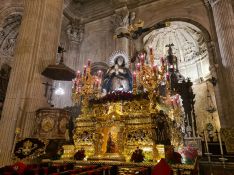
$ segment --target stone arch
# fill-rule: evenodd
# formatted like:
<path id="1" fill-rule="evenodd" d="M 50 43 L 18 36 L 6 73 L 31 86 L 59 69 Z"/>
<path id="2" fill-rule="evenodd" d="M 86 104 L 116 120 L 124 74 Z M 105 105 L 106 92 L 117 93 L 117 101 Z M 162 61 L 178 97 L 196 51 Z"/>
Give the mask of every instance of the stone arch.
<path id="1" fill-rule="evenodd" d="M 1 11 L 0 12 L 0 27 L 2 27 L 4 23 L 4 19 L 9 16 L 14 14 L 16 15 L 20 15 L 22 16 L 24 8 L 23 10 L 23 6 L 17 5 L 19 6 L 13 6 L 6 8 Z"/>
<path id="2" fill-rule="evenodd" d="M 21 23 L 22 17 L 22 10 L 24 10 L 20 7 L 9 7 L 11 8 L 7 8 L 0 12 L 0 65 L 6 63 L 10 65 L 12 64 L 15 47 L 16 41 Z"/>
<path id="3" fill-rule="evenodd" d="M 201 100 L 196 99 L 197 103 L 197 107 L 196 105 L 195 108 L 196 114 L 200 114 L 198 116 L 208 117 L 211 118 L 209 113 L 205 112 L 207 111 L 206 101 L 208 104 L 207 100 L 203 100 L 207 96 L 207 89 L 209 89 L 211 96 L 212 94 L 212 98 L 214 105 L 214 107 L 218 109 L 218 112 L 216 109 L 216 111 L 212 113 L 212 122 L 214 122 L 216 127 L 219 128 L 220 122 L 219 117 L 220 119 L 220 110 L 219 91 L 219 87 L 215 88 L 213 86 L 210 82 L 207 86 L 203 80 L 203 83 L 199 84 L 195 84 L 194 87 L 195 93 L 197 94 L 197 98 L 200 98 Z M 192 19 L 175 17 L 171 17 L 171 18 L 160 19 L 160 20 L 156 19 L 152 19 L 152 21 L 148 21 L 146 27 L 149 27 L 154 25 L 160 22 L 166 22 L 164 21 L 173 22 L 185 22 L 193 25 L 199 29 L 200 33 L 203 37 L 208 52 L 209 68 L 209 73 L 210 71 L 209 77 L 205 77 L 210 79 L 210 76 L 214 76 L 215 73 L 216 75 L 216 68 L 215 64 L 216 60 L 215 58 L 217 55 L 214 48 L 214 43 L 212 40 L 213 37 L 211 32 L 199 22 Z M 197 119 L 201 124 L 202 119 L 203 118 L 197 118 Z M 150 33 L 150 32 L 144 34 L 143 38 Z M 201 131 L 201 125 L 198 126 L 200 127 L 198 131 Z M 208 121 L 211 122 L 211 120 Z"/>
<path id="4" fill-rule="evenodd" d="M 186 22 L 192 24 L 201 30 L 208 50 L 209 56 L 208 56 L 210 64 L 211 69 L 213 68 L 216 63 L 216 59 L 215 58 L 216 54 L 214 48 L 214 44 L 212 40 L 213 36 L 210 34 L 209 30 L 205 27 L 199 22 L 197 20 L 189 19 L 191 18 L 179 17 L 169 17 L 165 18 L 157 19 L 152 19 L 151 21 L 147 23 L 145 27 L 149 27 L 158 23 L 167 21 L 168 22 L 179 21 Z M 142 38 L 143 38 L 150 32 L 146 32 Z M 216 74 L 215 72 L 211 72 L 212 74 Z M 212 70 L 210 71 L 214 71 L 216 70 Z"/>
<path id="5" fill-rule="evenodd" d="M 204 35 L 203 35 L 206 42 L 210 42 L 211 40 L 211 36 L 208 30 L 200 23 L 199 22 L 189 18 L 177 17 L 169 17 L 171 18 L 167 18 L 158 20 L 157 19 L 153 20 L 145 26 L 148 27 L 158 23 L 167 21 L 169 22 L 176 21 L 180 21 L 189 23 L 194 25 L 200 29 Z"/>

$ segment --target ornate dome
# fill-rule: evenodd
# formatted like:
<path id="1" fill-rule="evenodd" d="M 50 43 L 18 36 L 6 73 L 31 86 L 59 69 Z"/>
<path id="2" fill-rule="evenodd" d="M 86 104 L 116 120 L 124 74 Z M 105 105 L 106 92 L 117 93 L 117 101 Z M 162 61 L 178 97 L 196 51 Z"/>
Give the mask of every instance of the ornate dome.
<path id="1" fill-rule="evenodd" d="M 208 52 L 206 44 L 201 30 L 192 24 L 185 22 L 179 21 L 175 21 L 170 23 L 172 24 L 168 27 L 156 30 L 153 31 L 144 37 L 144 46 L 145 50 L 149 50 L 149 47 L 153 47 L 156 58 L 156 63 L 160 57 L 166 57 L 168 48 L 165 46 L 172 43 L 174 44 L 173 49 L 173 53 L 178 59 L 178 66 L 181 73 L 186 77 L 190 78 L 194 81 L 202 77 L 209 75 L 209 67 Z"/>

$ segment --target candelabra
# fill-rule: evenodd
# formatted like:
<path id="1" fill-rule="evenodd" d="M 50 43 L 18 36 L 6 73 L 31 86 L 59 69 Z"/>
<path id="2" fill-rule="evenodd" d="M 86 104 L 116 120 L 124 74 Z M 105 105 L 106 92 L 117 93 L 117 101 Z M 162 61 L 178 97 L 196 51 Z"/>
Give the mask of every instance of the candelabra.
<path id="1" fill-rule="evenodd" d="M 88 102 L 91 97 L 99 97 L 101 92 L 101 91 L 102 71 L 99 70 L 97 74 L 98 75 L 91 75 L 91 66 L 90 68 L 91 63 L 89 59 L 88 62 L 88 66 L 84 66 L 84 70 L 83 74 L 79 71 L 77 71 L 77 75 L 75 81 L 74 79 L 73 91 L 72 96 L 73 102 L 78 103 L 82 102 L 82 110 L 81 110 L 83 114 L 87 114 L 88 112 Z"/>
<path id="2" fill-rule="evenodd" d="M 158 109 L 156 109 L 155 97 L 159 95 L 158 88 L 158 87 L 161 82 L 165 77 L 165 67 L 164 60 L 165 59 L 161 58 L 161 69 L 159 70 L 157 65 L 154 64 L 154 57 L 153 52 L 151 47 L 150 50 L 150 56 L 149 54 L 150 60 L 150 64 L 145 64 L 145 54 L 143 53 L 141 54 L 140 59 L 140 63 L 139 63 L 136 65 L 137 71 L 133 76 L 134 76 L 133 79 L 134 80 L 133 84 L 136 84 L 137 81 L 147 90 L 149 99 L 150 101 L 150 111 L 154 111 Z"/>

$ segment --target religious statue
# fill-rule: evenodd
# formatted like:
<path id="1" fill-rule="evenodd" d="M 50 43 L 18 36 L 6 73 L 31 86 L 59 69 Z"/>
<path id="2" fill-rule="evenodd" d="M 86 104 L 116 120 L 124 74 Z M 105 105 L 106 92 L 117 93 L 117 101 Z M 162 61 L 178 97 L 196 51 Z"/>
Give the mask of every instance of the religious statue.
<path id="1" fill-rule="evenodd" d="M 129 69 L 127 67 L 126 69 L 126 64 L 124 58 L 125 57 L 119 56 L 114 60 L 114 65 L 108 69 L 106 75 L 104 76 L 103 89 L 104 93 L 106 93 L 114 91 L 132 91 L 132 75 Z"/>
<path id="2" fill-rule="evenodd" d="M 111 133 L 109 133 L 109 136 L 107 142 L 107 148 L 106 153 L 115 153 L 116 152 L 116 148 L 115 144 L 112 139 Z"/>
<path id="3" fill-rule="evenodd" d="M 137 148 L 133 153 L 131 157 L 131 161 L 136 162 L 143 162 L 144 160 L 143 150 L 138 147 Z"/>
<path id="4" fill-rule="evenodd" d="M 169 127 L 167 119 L 168 118 L 166 114 L 161 110 L 160 110 L 156 120 L 156 144 L 157 144 L 171 145 L 170 136 L 171 138 L 169 131 Z"/>

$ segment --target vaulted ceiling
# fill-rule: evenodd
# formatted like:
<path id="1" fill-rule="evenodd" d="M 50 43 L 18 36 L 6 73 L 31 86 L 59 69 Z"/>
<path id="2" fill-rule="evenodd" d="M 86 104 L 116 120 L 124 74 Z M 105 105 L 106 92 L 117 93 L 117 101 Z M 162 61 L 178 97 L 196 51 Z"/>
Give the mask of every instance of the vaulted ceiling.
<path id="1" fill-rule="evenodd" d="M 185 22 L 179 21 L 175 21 L 170 23 L 172 24 L 168 27 L 153 31 L 144 37 L 145 49 L 146 51 L 150 47 L 154 48 L 154 52 L 156 57 L 156 62 L 159 61 L 160 57 L 166 57 L 168 53 L 168 49 L 166 45 L 174 43 L 173 49 L 173 53 L 178 59 L 178 64 L 179 68 L 182 72 L 186 72 L 185 74 L 195 80 L 200 77 L 206 76 L 209 72 L 208 50 L 201 30 L 192 24 Z"/>

